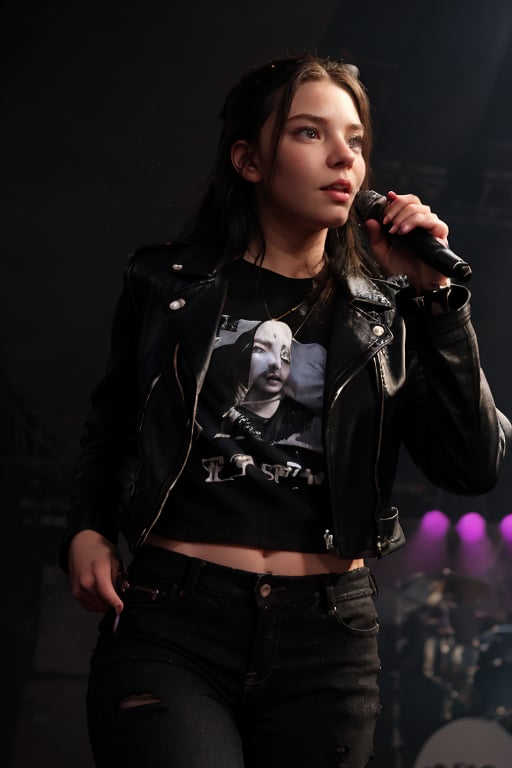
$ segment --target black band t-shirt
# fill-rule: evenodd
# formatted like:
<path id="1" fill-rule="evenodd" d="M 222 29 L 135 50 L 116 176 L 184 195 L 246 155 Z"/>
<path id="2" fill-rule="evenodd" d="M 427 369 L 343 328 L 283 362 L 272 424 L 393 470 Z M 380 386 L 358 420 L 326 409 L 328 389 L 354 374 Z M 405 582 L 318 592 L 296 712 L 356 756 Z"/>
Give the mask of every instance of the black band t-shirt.
<path id="1" fill-rule="evenodd" d="M 320 311 L 308 305 L 313 279 L 290 278 L 241 260 L 234 265 L 211 359 L 199 399 L 197 414 L 197 437 L 193 442 L 187 463 L 154 528 L 154 533 L 178 540 L 226 543 L 269 549 L 316 552 L 325 551 L 325 532 L 330 526 L 329 498 L 322 441 L 323 396 L 330 310 L 328 305 Z"/>

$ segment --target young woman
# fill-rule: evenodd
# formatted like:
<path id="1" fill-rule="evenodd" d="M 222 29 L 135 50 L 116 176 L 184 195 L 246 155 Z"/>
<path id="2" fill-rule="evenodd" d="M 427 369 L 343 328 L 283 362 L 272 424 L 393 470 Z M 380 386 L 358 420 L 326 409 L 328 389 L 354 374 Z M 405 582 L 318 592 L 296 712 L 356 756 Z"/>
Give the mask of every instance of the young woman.
<path id="1" fill-rule="evenodd" d="M 113 325 L 112 350 L 106 374 L 94 393 L 76 473 L 63 561 L 69 564 L 73 594 L 86 609 L 105 612 L 92 664 L 88 695 L 89 727 L 96 765 L 206 768 L 283 768 L 363 768 L 371 758 L 374 724 L 379 711 L 376 588 L 364 558 L 379 557 L 400 547 L 404 539 L 392 499 L 393 478 L 402 440 L 429 479 L 451 492 L 482 493 L 495 484 L 509 425 L 496 409 L 481 370 L 466 290 L 429 268 L 374 221 L 360 224 L 353 202 L 367 181 L 371 135 L 368 99 L 353 66 L 304 55 L 271 62 L 247 74 L 229 93 L 222 113 L 223 127 L 214 174 L 194 223 L 177 242 L 138 250 L 130 260 Z M 416 197 L 389 192 L 384 222 L 396 236 L 420 227 L 445 240 L 449 228 Z M 266 432 L 282 401 L 286 377 L 288 407 L 308 413 L 291 433 L 272 440 Z M 250 370 L 235 402 L 225 395 L 237 364 L 237 344 L 250 352 Z M 220 430 L 230 406 L 246 414 L 246 430 Z M 124 573 L 116 547 L 121 530 L 135 555 Z M 270 360 L 279 346 L 273 374 L 268 379 L 258 354 Z"/>

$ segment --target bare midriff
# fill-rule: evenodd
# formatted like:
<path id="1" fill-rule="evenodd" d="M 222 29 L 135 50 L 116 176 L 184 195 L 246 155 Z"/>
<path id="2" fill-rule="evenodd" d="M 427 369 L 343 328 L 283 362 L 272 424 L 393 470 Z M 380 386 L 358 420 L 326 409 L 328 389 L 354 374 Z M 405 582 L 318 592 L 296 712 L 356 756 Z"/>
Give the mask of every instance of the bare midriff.
<path id="1" fill-rule="evenodd" d="M 364 559 L 342 559 L 331 553 L 316 553 L 269 550 L 243 546 L 217 543 L 180 541 L 153 534 L 149 534 L 147 544 L 160 547 L 192 557 L 229 567 L 257 573 L 268 573 L 287 576 L 298 576 L 328 573 L 341 573 L 364 566 Z"/>

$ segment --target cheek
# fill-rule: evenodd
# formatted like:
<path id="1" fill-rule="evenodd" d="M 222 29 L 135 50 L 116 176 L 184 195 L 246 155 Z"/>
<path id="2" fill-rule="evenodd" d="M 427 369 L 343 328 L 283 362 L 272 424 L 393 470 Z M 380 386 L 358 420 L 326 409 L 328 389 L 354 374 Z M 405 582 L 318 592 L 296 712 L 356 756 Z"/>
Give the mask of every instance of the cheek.
<path id="1" fill-rule="evenodd" d="M 306 154 L 300 151 L 301 147 L 289 149 L 278 157 L 275 170 L 274 183 L 278 186 L 281 184 L 286 185 L 298 183 L 305 178 L 310 176 L 318 172 L 319 164 L 319 159 L 315 157 L 313 153 Z"/>
<path id="2" fill-rule="evenodd" d="M 359 182 L 359 187 L 363 182 L 366 175 L 366 163 L 364 157 L 361 155 L 360 157 L 359 155 L 355 164 L 355 169 Z"/>
<path id="3" fill-rule="evenodd" d="M 250 372 L 249 381 L 252 382 L 264 371 L 265 366 L 265 362 L 262 356 L 258 355 L 253 357 L 251 364 L 251 368 Z"/>

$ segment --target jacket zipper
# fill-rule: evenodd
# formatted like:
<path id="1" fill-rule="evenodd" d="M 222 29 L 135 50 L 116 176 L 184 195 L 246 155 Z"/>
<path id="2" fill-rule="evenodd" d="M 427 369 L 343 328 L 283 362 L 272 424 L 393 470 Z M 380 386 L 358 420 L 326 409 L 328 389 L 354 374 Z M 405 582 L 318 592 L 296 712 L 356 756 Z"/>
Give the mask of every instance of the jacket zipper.
<path id="1" fill-rule="evenodd" d="M 123 584 L 121 592 L 123 593 L 129 591 L 136 592 L 140 592 L 149 595 L 151 601 L 156 601 L 160 595 L 164 595 L 163 591 L 158 588 L 146 587 L 138 584 L 132 585 L 126 580 Z"/>
<path id="2" fill-rule="evenodd" d="M 140 434 L 143 424 L 145 414 L 147 406 L 156 385 L 160 379 L 162 374 L 160 372 L 152 381 L 147 395 L 144 403 L 139 423 L 138 430 Z"/>
<path id="3" fill-rule="evenodd" d="M 336 391 L 332 398 L 328 409 L 327 422 L 337 400 L 344 389 L 350 382 L 364 367 L 373 357 L 375 363 L 375 358 L 379 351 L 385 346 L 391 342 L 391 335 L 385 342 L 380 340 L 364 354 L 358 364 L 351 369 L 347 369 L 346 378 Z M 332 515 L 333 527 L 333 531 L 327 529 L 324 534 L 325 547 L 328 552 L 336 549 L 335 543 L 336 532 L 334 524 L 334 514 Z M 377 457 L 374 469 L 374 476 L 377 477 L 378 456 L 379 458 L 383 424 L 383 412 L 384 408 L 382 387 L 380 385 L 381 397 L 381 404 L 379 424 L 379 436 Z M 328 450 L 327 455 L 327 460 L 330 464 L 330 454 Z M 339 375 L 337 382 L 340 381 L 345 373 Z M 377 488 L 379 495 L 381 489 Z M 329 471 L 329 477 L 331 476 Z"/>
<path id="4" fill-rule="evenodd" d="M 158 520 L 167 501 L 169 495 L 182 474 L 190 454 L 193 440 L 193 428 L 196 419 L 198 400 L 198 388 L 196 388 L 195 398 L 191 423 L 192 427 L 190 431 L 190 437 L 184 459 L 179 470 L 174 479 L 170 484 L 166 492 L 158 510 L 151 523 L 147 528 L 142 531 L 135 546 L 138 547 L 143 545 L 155 524 Z M 185 403 L 184 391 L 179 377 L 177 365 L 177 357 L 180 345 L 178 341 L 175 350 L 173 360 L 174 372 L 183 401 Z"/>
<path id="5" fill-rule="evenodd" d="M 376 355 L 373 360 L 376 374 L 377 384 L 380 395 L 380 420 L 378 438 L 377 450 L 374 471 L 374 480 L 377 496 L 376 512 L 378 510 L 381 496 L 381 489 L 378 477 L 378 467 L 380 458 L 382 443 L 384 408 L 384 389 L 382 379 L 382 371 Z M 382 552 L 382 542 L 379 535 L 377 535 L 376 544 L 376 549 L 380 555 Z"/>
<path id="6" fill-rule="evenodd" d="M 186 452 L 183 461 L 179 470 L 166 492 L 157 512 L 152 521 L 141 533 L 135 547 L 139 547 L 144 543 L 160 516 L 170 494 L 182 474 L 190 454 L 193 440 L 194 428 L 196 421 L 199 394 L 207 369 L 209 361 L 213 348 L 213 342 L 207 360 L 196 382 L 195 396 L 193 409 L 192 413 L 190 435 Z M 177 342 L 173 358 L 173 366 L 176 379 L 184 404 L 185 400 L 184 390 L 178 372 L 177 363 L 177 359 L 180 343 Z M 199 285 L 205 285 L 214 281 L 216 275 L 210 275 L 205 279 L 200 281 Z M 218 323 L 221 310 L 219 310 L 216 323 Z M 225 299 L 226 288 L 223 295 Z"/>

